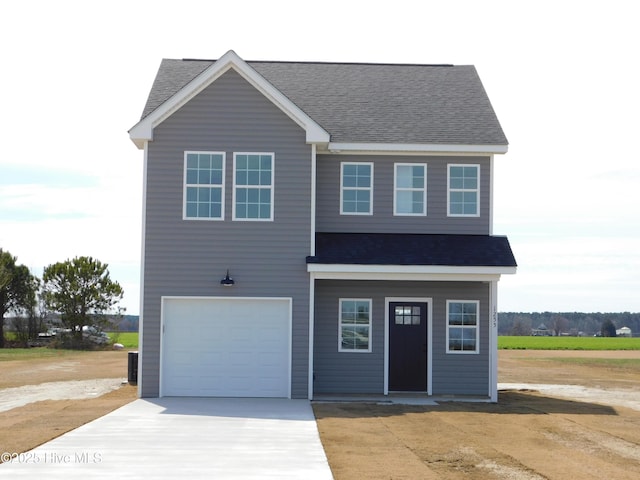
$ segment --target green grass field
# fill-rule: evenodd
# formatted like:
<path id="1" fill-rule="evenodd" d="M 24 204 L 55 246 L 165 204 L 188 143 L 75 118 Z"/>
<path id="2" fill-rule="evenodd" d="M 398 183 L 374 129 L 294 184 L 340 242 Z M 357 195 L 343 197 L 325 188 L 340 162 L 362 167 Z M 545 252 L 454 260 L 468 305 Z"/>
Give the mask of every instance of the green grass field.
<path id="1" fill-rule="evenodd" d="M 134 349 L 138 348 L 139 335 L 138 332 L 107 332 L 113 344 L 114 343 L 120 343 L 127 349 Z M 10 331 L 5 333 L 5 338 L 10 341 L 15 340 L 15 333 Z M 11 349 L 14 350 L 21 350 L 28 351 L 31 349 Z M 42 354 L 42 356 L 46 356 L 46 354 Z M 1 357 L 0 361 L 2 361 Z"/>
<path id="2" fill-rule="evenodd" d="M 16 335 L 15 332 L 11 331 L 5 331 L 4 334 L 5 339 L 9 341 L 12 341 L 16 339 Z"/>
<path id="3" fill-rule="evenodd" d="M 640 337 L 633 338 L 619 337 L 553 337 L 531 336 L 498 336 L 498 348 L 503 349 L 553 350 L 640 350 Z"/>
<path id="4" fill-rule="evenodd" d="M 80 350 L 57 349 L 44 347 L 38 347 L 36 348 L 12 348 L 0 349 L 0 362 L 14 360 L 26 360 L 48 358 L 57 358 L 62 359 L 75 356 L 90 355 L 92 351 Z M 109 332 L 108 334 L 114 343 L 122 343 L 125 349 L 138 349 L 138 332 Z"/>
<path id="5" fill-rule="evenodd" d="M 123 345 L 127 349 L 133 349 L 138 348 L 139 335 L 138 332 L 108 332 L 108 334 L 111 339 L 113 343 L 119 343 Z"/>
<path id="6" fill-rule="evenodd" d="M 629 338 L 617 337 L 554 337 L 520 336 L 498 336 L 498 349 L 544 350 L 640 350 L 640 337 Z M 138 349 L 139 336 L 138 332 L 109 332 L 108 334 L 114 343 L 120 343 L 127 349 Z M 14 359 L 20 355 L 25 355 L 34 349 L 10 349 L 13 351 L 9 358 L 4 358 L 0 349 L 0 360 Z M 36 349 L 42 352 L 34 355 L 47 356 L 58 355 L 50 352 L 60 352 L 60 350 L 42 349 Z"/>

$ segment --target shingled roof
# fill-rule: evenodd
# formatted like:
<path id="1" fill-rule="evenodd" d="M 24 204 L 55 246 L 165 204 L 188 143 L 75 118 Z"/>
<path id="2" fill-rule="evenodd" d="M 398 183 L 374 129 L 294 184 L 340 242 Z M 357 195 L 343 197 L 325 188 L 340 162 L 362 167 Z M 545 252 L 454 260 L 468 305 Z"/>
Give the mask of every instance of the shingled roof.
<path id="1" fill-rule="evenodd" d="M 384 265 L 408 265 L 482 267 L 517 267 L 516 261 L 507 238 L 502 236 L 476 235 L 430 234 L 350 233 L 316 233 L 316 255 L 307 257 L 306 261 L 310 264 Z"/>
<path id="2" fill-rule="evenodd" d="M 329 133 L 332 142 L 357 143 L 494 145 L 507 146 L 507 141 L 475 68 L 470 66 L 435 65 L 249 61 L 245 62 Z M 142 115 L 143 119 L 160 106 L 201 73 L 214 64 L 215 60 L 186 60 L 164 59 L 161 63 Z"/>

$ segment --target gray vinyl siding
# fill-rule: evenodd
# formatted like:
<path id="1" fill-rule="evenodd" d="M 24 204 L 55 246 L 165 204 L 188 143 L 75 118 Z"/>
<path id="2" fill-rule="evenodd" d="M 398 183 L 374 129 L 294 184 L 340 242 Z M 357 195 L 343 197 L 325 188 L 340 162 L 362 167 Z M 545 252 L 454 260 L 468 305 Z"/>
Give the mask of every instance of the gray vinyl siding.
<path id="1" fill-rule="evenodd" d="M 229 71 L 154 129 L 154 139 L 148 146 L 144 267 L 143 342 L 141 378 L 142 397 L 154 397 L 159 395 L 161 296 L 289 297 L 293 299 L 292 364 L 292 397 L 306 399 L 308 391 L 308 349 L 309 281 L 305 260 L 310 251 L 311 171 L 311 147 L 305 144 L 305 132 L 235 72 Z M 185 150 L 226 152 L 225 209 L 223 221 L 183 220 L 183 180 L 184 154 Z M 274 221 L 232 221 L 233 152 L 274 152 Z M 220 280 L 228 268 L 236 283 L 231 289 L 220 286 Z"/>
<path id="2" fill-rule="evenodd" d="M 382 393 L 384 388 L 384 295 L 382 291 L 385 283 L 375 282 L 317 280 L 315 285 L 314 328 L 314 345 L 313 386 L 314 394 L 325 393 Z M 372 298 L 371 352 L 338 352 L 338 338 L 339 302 L 340 298 Z"/>
<path id="3" fill-rule="evenodd" d="M 314 355 L 314 394 L 335 393 L 354 394 L 358 393 L 381 394 L 384 390 L 385 297 L 432 298 L 432 338 L 428 344 L 432 350 L 432 387 L 434 395 L 459 394 L 489 396 L 489 369 L 490 363 L 489 340 L 489 284 L 481 282 L 406 282 L 317 280 L 315 286 Z M 338 352 L 338 306 L 340 298 L 372 298 L 372 353 L 358 353 Z M 478 354 L 467 354 L 447 353 L 447 335 L 446 300 L 478 300 L 480 304 L 480 350 Z"/>
<path id="4" fill-rule="evenodd" d="M 486 235 L 490 233 L 490 185 L 491 157 L 420 156 L 396 156 L 360 155 L 356 156 L 336 155 L 319 155 L 317 163 L 317 208 L 316 227 L 318 232 L 383 233 L 398 233 L 477 234 Z M 340 215 L 340 162 L 374 162 L 373 215 Z M 427 163 L 427 216 L 393 216 L 394 191 L 394 163 Z M 480 217 L 447 217 L 447 173 L 449 164 L 480 164 Z"/>
<path id="5" fill-rule="evenodd" d="M 489 373 L 491 353 L 489 349 L 490 319 L 490 308 L 489 304 L 490 292 L 489 283 L 474 283 L 451 285 L 443 284 L 445 290 L 442 297 L 435 301 L 433 309 L 434 330 L 432 384 L 434 395 L 484 395 L 489 396 Z M 448 328 L 447 321 L 446 300 L 480 300 L 479 354 L 447 353 L 446 330 Z"/>

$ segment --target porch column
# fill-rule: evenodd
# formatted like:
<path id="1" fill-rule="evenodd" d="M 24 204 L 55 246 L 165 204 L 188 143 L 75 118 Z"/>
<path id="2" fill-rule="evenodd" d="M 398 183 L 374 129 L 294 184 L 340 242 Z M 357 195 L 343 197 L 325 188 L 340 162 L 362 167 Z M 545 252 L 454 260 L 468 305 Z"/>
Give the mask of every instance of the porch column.
<path id="1" fill-rule="evenodd" d="M 489 356 L 490 360 L 489 365 L 489 394 L 491 402 L 498 402 L 498 390 L 497 386 L 498 380 L 498 324 L 497 301 L 497 292 L 498 280 L 493 280 L 490 282 L 489 303 Z"/>

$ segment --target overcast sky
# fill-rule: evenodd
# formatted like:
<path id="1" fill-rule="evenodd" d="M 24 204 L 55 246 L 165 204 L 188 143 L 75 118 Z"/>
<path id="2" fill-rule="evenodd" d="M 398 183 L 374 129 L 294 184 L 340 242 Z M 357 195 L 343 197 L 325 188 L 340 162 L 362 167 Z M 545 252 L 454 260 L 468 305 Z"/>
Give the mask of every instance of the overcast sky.
<path id="1" fill-rule="evenodd" d="M 638 51 L 640 36 L 635 8 L 631 1 L 428 1 L 358 2 L 325 0 L 317 2 L 283 1 L 71 1 L 4 1 L 0 7 L 1 90 L 0 121 L 0 244 L 40 276 L 45 265 L 87 254 L 109 264 L 110 275 L 125 288 L 124 306 L 130 314 L 139 314 L 139 281 L 141 241 L 142 154 L 129 139 L 127 131 L 137 123 L 161 58 L 218 58 L 231 49 L 246 60 L 475 64 L 510 143 L 508 154 L 495 157 L 494 233 L 508 235 L 518 262 L 518 273 L 500 280 L 499 307 L 500 311 L 640 311 L 639 118 L 640 107 Z"/>

